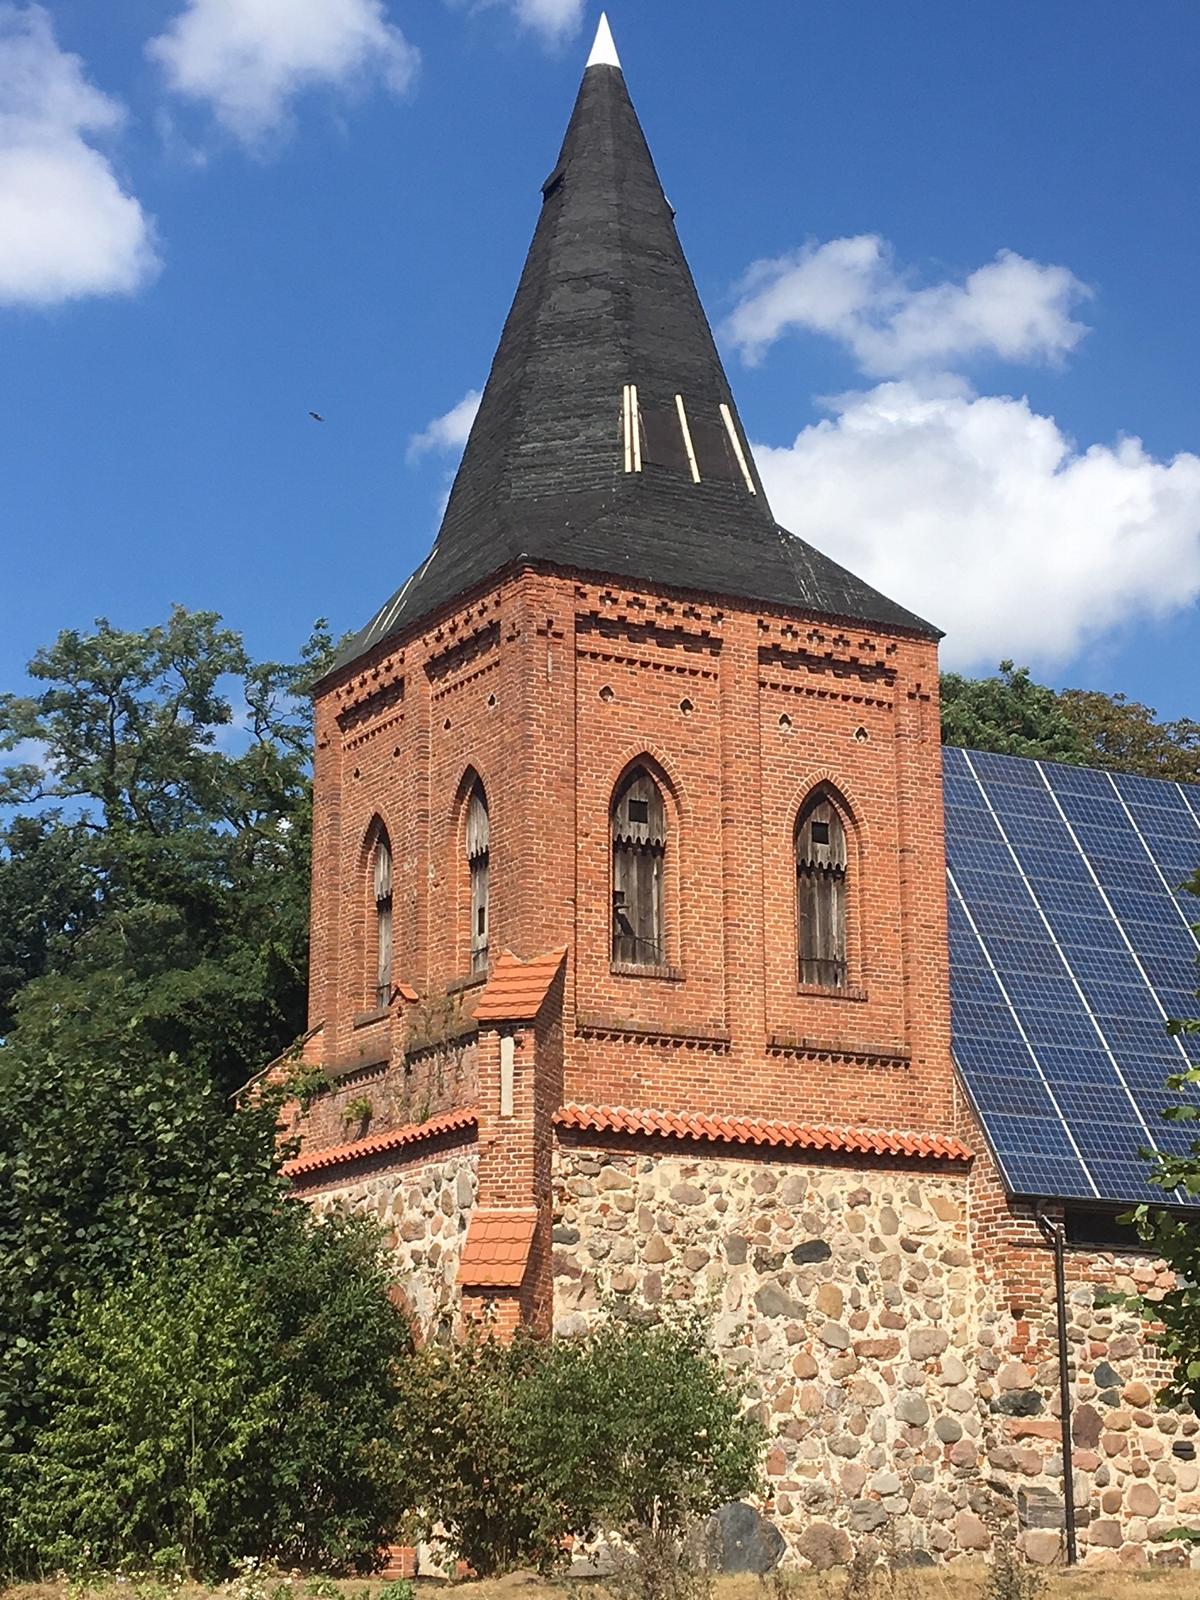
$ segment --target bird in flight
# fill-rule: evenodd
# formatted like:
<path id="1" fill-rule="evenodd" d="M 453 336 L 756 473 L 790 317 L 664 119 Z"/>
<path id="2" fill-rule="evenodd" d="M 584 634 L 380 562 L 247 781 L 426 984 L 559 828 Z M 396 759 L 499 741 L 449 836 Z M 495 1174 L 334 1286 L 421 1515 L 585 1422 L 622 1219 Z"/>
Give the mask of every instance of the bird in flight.
<path id="1" fill-rule="evenodd" d="M 325 420 L 323 416 L 314 411 L 310 410 L 308 414 L 314 421 L 323 423 Z"/>

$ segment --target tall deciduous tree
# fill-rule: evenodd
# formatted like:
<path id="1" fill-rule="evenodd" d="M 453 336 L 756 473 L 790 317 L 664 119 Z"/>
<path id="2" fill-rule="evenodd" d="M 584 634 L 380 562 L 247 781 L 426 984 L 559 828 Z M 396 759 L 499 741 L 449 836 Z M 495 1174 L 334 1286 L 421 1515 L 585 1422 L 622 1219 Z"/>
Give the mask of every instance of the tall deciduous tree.
<path id="1" fill-rule="evenodd" d="M 943 743 L 1031 758 L 1077 763 L 1087 759 L 1083 741 L 1052 689 L 1033 681 L 1028 668 L 1017 668 L 1012 661 L 1002 661 L 997 676 L 974 680 L 954 673 L 942 674 L 941 685 Z"/>
<path id="2" fill-rule="evenodd" d="M 1200 723 L 1187 717 L 1160 723 L 1154 710 L 1121 694 L 1109 695 L 1093 691 L 1066 689 L 1059 696 L 1059 702 L 1087 750 L 1086 764 L 1179 782 L 1200 784 Z"/>
<path id="3" fill-rule="evenodd" d="M 949 672 L 941 678 L 942 736 L 945 744 L 1020 756 L 1137 773 L 1155 778 L 1200 784 L 1200 722 L 1185 718 L 1160 723 L 1154 710 L 1119 693 L 1111 696 L 1097 691 L 1067 689 L 1057 692 L 1032 680 L 1029 669 L 1004 660 L 993 677 L 973 679 Z"/>
<path id="4" fill-rule="evenodd" d="M 0 697 L 0 748 L 34 753 L 32 759 L 0 769 L 0 800 L 16 809 L 0 840 L 0 1037 L 41 1025 L 47 1014 L 70 1017 L 81 1049 L 95 1018 L 137 1017 L 154 1042 L 231 1090 L 284 1048 L 303 1027 L 305 1010 L 310 824 L 310 711 L 303 687 L 329 659 L 330 637 L 320 624 L 298 665 L 251 663 L 241 639 L 213 614 L 175 609 L 165 625 L 124 633 L 102 619 L 91 633 L 66 632 L 29 664 L 36 693 Z"/>

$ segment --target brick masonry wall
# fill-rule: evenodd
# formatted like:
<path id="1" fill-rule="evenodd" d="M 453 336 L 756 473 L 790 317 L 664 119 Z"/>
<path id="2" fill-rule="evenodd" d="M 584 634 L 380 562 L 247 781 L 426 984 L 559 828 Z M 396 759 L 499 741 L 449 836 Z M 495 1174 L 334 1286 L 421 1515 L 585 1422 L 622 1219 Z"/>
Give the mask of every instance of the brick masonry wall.
<path id="1" fill-rule="evenodd" d="M 475 1105 L 478 1097 L 478 1044 L 475 1035 L 469 1033 L 442 1044 L 424 1043 L 401 1034 L 397 1055 L 390 1061 L 369 1059 L 362 1067 L 343 1066 L 330 1080 L 327 1090 L 315 1098 L 304 1115 L 293 1100 L 284 1107 L 283 1127 L 286 1135 L 300 1135 L 305 1153 L 346 1144 L 360 1138 L 423 1122 L 443 1111 Z M 311 1058 L 321 1061 L 319 1037 L 310 1048 Z"/>
<path id="2" fill-rule="evenodd" d="M 712 1292 L 725 1356 L 748 1377 L 772 1425 L 772 1509 L 802 1559 L 887 1529 L 937 1554 L 982 1547 L 989 1481 L 1015 1496 L 1029 1553 L 1044 1560 L 1057 1549 L 1056 1381 L 1051 1263 L 1029 1213 L 1009 1207 L 951 1066 L 936 650 L 929 640 L 570 575 L 528 571 L 512 575 L 328 680 L 317 700 L 310 1062 L 330 1068 L 336 1085 L 301 1124 L 307 1151 L 346 1142 L 349 1103 L 370 1098 L 369 1134 L 457 1106 L 479 1106 L 478 1156 L 440 1147 L 305 1190 L 320 1207 L 342 1202 L 379 1215 L 394 1232 L 398 1279 L 423 1330 L 458 1315 L 457 1263 L 471 1205 L 536 1207 L 540 1219 L 525 1285 L 503 1299 L 503 1316 L 573 1331 L 612 1293 L 653 1306 Z M 1134 1319 L 1104 1296 L 1154 1275 L 1144 1262 L 1073 1252 L 1068 1265 L 1080 1430 L 1075 1464 L 1088 1560 L 1180 1559 L 1146 1542 L 1171 1518 L 1200 1518 L 1190 1445 L 1196 1420 L 1158 1414 L 1148 1399 L 1163 1375 Z M 677 1154 L 663 1148 L 590 1150 L 553 1139 L 553 1110 L 572 1101 L 964 1135 L 978 1153 L 973 1176 Z M 667 808 L 665 967 L 652 975 L 612 969 L 609 805 L 616 783 L 635 760 L 657 775 Z M 849 988 L 835 994 L 798 985 L 792 827 L 806 795 L 820 782 L 834 790 L 848 823 Z M 464 801 L 476 775 L 486 785 L 490 822 L 490 949 L 530 957 L 566 947 L 566 966 L 542 1015 L 469 1031 L 479 979 L 470 979 Z M 375 1010 L 370 846 L 383 825 L 393 855 L 394 999 Z M 504 1032 L 515 1034 L 513 1114 L 499 1115 L 500 1051 Z"/>
<path id="3" fill-rule="evenodd" d="M 932 641 L 729 606 L 715 597 L 683 597 L 528 571 L 509 578 L 408 639 L 387 645 L 325 685 L 317 703 L 312 1024 L 323 1029 L 309 1056 L 336 1065 L 395 1057 L 403 1043 L 402 1005 L 372 1018 L 370 839 L 381 822 L 393 845 L 395 980 L 435 995 L 464 978 L 468 957 L 462 805 L 472 773 L 483 778 L 490 806 L 491 946 L 529 957 L 566 944 L 572 952 L 563 1000 L 565 1098 L 648 1107 L 673 1107 L 946 1131 L 952 1112 L 935 650 Z M 667 798 L 666 970 L 653 976 L 612 971 L 609 802 L 622 772 L 636 759 L 652 767 Z M 842 797 L 851 831 L 850 991 L 801 990 L 796 980 L 795 878 L 790 833 L 806 793 L 823 781 Z"/>

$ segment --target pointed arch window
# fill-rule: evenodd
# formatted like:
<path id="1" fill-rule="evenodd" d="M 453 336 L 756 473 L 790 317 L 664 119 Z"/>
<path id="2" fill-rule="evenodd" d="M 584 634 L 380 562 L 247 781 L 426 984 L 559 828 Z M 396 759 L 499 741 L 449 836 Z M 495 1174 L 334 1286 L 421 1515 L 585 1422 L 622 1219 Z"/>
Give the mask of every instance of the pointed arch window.
<path id="1" fill-rule="evenodd" d="M 827 794 L 818 792 L 801 810 L 796 824 L 795 845 L 797 884 L 798 976 L 801 984 L 843 989 L 847 984 L 846 904 L 847 900 L 847 845 L 845 825 L 839 811 Z"/>
<path id="2" fill-rule="evenodd" d="M 469 875 L 470 933 L 470 969 L 472 973 L 486 972 L 488 964 L 489 918 L 489 819 L 486 795 L 482 783 L 476 779 L 468 799 L 466 817 L 466 851 Z"/>
<path id="3" fill-rule="evenodd" d="M 612 850 L 612 958 L 615 963 L 644 966 L 661 966 L 665 960 L 664 933 L 664 863 L 666 843 L 666 815 L 662 792 L 645 768 L 636 766 L 618 787 L 611 808 Z"/>
<path id="4" fill-rule="evenodd" d="M 375 938 L 376 966 L 374 988 L 375 1004 L 380 1009 L 387 1008 L 391 999 L 393 950 L 393 881 L 391 848 L 386 832 L 381 832 L 373 852 L 372 882 L 375 917 Z"/>

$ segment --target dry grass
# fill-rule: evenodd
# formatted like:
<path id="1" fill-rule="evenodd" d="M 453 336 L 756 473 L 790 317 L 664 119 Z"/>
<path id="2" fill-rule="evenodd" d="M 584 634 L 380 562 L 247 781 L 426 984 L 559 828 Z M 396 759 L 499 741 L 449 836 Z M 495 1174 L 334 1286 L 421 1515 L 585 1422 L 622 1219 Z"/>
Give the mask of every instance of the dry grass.
<path id="1" fill-rule="evenodd" d="M 1199 1600 L 1200 1575 L 1195 1571 L 1114 1569 L 1048 1573 L 1043 1600 Z M 415 1582 L 416 1600 L 607 1600 L 602 1579 L 548 1580 L 523 1572 L 492 1581 L 451 1583 L 426 1578 Z M 880 1573 L 868 1600 L 988 1600 L 986 1568 L 979 1562 L 958 1562 L 943 1568 Z M 773 1584 L 747 1576 L 717 1579 L 714 1600 L 845 1600 L 845 1573 L 789 1573 Z M 80 1588 L 59 1583 L 19 1584 L 3 1591 L 3 1600 L 85 1600 Z M 167 1592 L 152 1583 L 125 1582 L 90 1591 L 95 1600 L 164 1600 Z M 357 1580 L 324 1581 L 321 1593 L 336 1589 L 341 1600 L 377 1600 L 383 1583 Z M 170 1591 L 171 1600 L 234 1600 L 230 1590 L 187 1585 Z M 294 1584 L 295 1600 L 306 1600 L 304 1578 Z"/>

